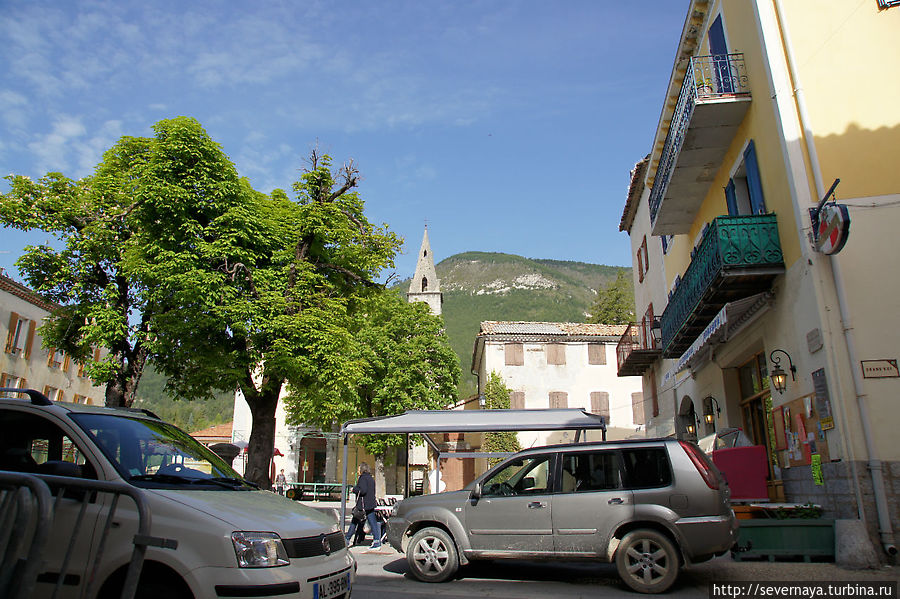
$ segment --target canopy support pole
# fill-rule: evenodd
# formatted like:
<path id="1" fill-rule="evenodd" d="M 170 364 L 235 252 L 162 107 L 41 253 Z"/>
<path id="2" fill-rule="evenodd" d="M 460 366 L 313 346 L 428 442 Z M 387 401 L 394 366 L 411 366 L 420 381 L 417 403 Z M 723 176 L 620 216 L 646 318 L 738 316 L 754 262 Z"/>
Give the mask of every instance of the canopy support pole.
<path id="1" fill-rule="evenodd" d="M 348 449 L 349 435 L 345 434 L 343 436 L 343 473 L 341 494 L 340 526 L 342 534 L 346 534 L 344 530 L 345 523 L 346 509 L 348 491 L 347 488 L 348 462 Z"/>

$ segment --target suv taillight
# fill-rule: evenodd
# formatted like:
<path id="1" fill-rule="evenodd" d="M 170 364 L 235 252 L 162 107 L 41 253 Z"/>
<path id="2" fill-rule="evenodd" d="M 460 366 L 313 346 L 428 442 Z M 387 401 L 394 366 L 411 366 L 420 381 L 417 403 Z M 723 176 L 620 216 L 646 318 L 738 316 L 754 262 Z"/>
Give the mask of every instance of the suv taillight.
<path id="1" fill-rule="evenodd" d="M 719 490 L 719 481 L 707 458 L 695 444 L 681 440 L 679 443 L 682 447 L 697 469 L 704 481 L 710 489 Z"/>

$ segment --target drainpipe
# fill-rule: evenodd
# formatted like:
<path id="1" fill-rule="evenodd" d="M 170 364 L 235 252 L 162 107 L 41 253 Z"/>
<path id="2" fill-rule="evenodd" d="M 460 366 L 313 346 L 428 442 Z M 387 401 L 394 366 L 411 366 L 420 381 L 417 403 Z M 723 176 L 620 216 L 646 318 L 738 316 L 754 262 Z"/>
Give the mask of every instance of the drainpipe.
<path id="1" fill-rule="evenodd" d="M 877 454 L 872 435 L 863 380 L 861 374 L 855 366 L 859 362 L 854 339 L 842 272 L 839 262 L 834 258 L 826 258 L 830 266 L 834 282 L 845 343 L 868 457 L 868 467 L 871 476 L 879 526 L 879 533 L 884 551 L 891 556 L 898 555 L 898 549 L 895 545 L 883 475 L 883 465 Z M 826 191 L 823 182 L 821 170 L 809 122 L 804 93 L 795 68 L 795 60 L 790 36 L 787 29 L 787 22 L 784 18 L 780 0 L 773 0 L 780 26 L 789 73 L 792 81 L 797 108 L 815 186 L 815 197 L 821 199 Z"/>

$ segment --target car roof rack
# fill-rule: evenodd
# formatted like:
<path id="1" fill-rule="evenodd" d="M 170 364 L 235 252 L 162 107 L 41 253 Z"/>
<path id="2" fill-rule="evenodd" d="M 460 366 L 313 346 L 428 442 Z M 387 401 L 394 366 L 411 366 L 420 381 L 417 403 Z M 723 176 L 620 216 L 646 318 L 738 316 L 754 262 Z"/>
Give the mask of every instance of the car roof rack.
<path id="1" fill-rule="evenodd" d="M 43 394 L 33 389 L 28 389 L 7 387 L 0 388 L 0 392 L 8 392 L 28 395 L 33 405 L 46 406 L 50 406 L 54 404 Z"/>

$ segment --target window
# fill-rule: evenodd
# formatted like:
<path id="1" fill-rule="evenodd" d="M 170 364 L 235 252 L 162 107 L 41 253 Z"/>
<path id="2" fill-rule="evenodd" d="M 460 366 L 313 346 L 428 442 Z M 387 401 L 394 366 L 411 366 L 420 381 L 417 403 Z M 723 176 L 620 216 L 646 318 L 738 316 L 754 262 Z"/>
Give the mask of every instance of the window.
<path id="1" fill-rule="evenodd" d="M 647 349 L 655 349 L 657 344 L 653 334 L 654 316 L 653 305 L 651 301 L 642 319 L 641 324 L 641 347 Z"/>
<path id="2" fill-rule="evenodd" d="M 602 391 L 590 392 L 591 412 L 597 414 L 605 418 L 608 424 L 610 416 L 609 403 L 609 393 Z"/>
<path id="3" fill-rule="evenodd" d="M 514 391 L 510 393 L 510 409 L 525 409 L 525 393 L 521 391 Z"/>
<path id="4" fill-rule="evenodd" d="M 545 351 L 548 365 L 566 365 L 565 344 L 545 344 Z"/>
<path id="5" fill-rule="evenodd" d="M 95 470 L 86 462 L 84 455 L 68 436 L 59 427 L 42 417 L 32 414 L 12 410 L 0 412 L 0 470 L 34 473 L 60 471 L 49 469 L 63 462 L 76 465 L 78 470 L 69 475 L 96 478 Z"/>
<path id="6" fill-rule="evenodd" d="M 549 408 L 554 409 L 564 409 L 568 407 L 567 402 L 567 392 L 549 392 Z"/>
<path id="7" fill-rule="evenodd" d="M 549 475 L 550 470 L 551 456 L 543 455 L 516 459 L 509 463 L 489 478 L 483 484 L 482 496 L 511 496 L 529 494 L 546 493 L 549 489 L 550 480 Z"/>
<path id="8" fill-rule="evenodd" d="M 666 449 L 662 447 L 645 447 L 643 448 L 625 449 L 621 451 L 626 477 L 626 488 L 636 489 L 666 487 L 671 484 L 672 478 Z"/>
<path id="9" fill-rule="evenodd" d="M 59 368 L 65 372 L 68 371 L 72 359 L 64 352 L 59 351 L 54 348 L 50 348 L 48 358 L 48 366 L 54 368 Z"/>
<path id="10" fill-rule="evenodd" d="M 588 363 L 591 365 L 606 365 L 606 346 L 602 343 L 588 343 Z"/>
<path id="11" fill-rule="evenodd" d="M 644 413 L 643 396 L 643 392 L 635 392 L 631 394 L 633 413 L 633 423 L 636 425 L 643 425 L 645 422 Z"/>
<path id="12" fill-rule="evenodd" d="M 878 8 L 881 10 L 893 7 L 900 7 L 900 0 L 878 0 Z"/>
<path id="13" fill-rule="evenodd" d="M 673 235 L 662 235 L 660 239 L 661 239 L 661 243 L 663 254 L 666 256 L 672 244 L 674 237 Z"/>
<path id="14" fill-rule="evenodd" d="M 36 325 L 35 321 L 26 319 L 13 312 L 10 318 L 7 342 L 6 347 L 6 352 L 11 354 L 20 355 L 27 359 L 30 357 Z"/>
<path id="15" fill-rule="evenodd" d="M 562 455 L 561 491 L 565 493 L 613 490 L 622 488 L 622 470 L 618 452 L 610 450 L 592 452 L 575 452 Z"/>
<path id="16" fill-rule="evenodd" d="M 51 386 L 45 386 L 43 390 L 44 395 L 51 400 L 56 401 L 64 401 L 64 394 L 62 390 Z"/>
<path id="17" fill-rule="evenodd" d="M 645 275 L 649 269 L 647 243 L 647 239 L 645 235 L 639 248 L 637 254 L 638 271 L 639 277 L 639 282 L 643 282 Z"/>
<path id="18" fill-rule="evenodd" d="M 26 388 L 26 379 L 7 373 L 3 373 L 0 376 L 0 387 L 15 388 Z"/>
<path id="19" fill-rule="evenodd" d="M 732 216 L 743 215 L 765 214 L 766 210 L 754 142 L 751 139 L 743 155 L 743 160 L 726 186 L 725 191 L 728 214 Z"/>
<path id="20" fill-rule="evenodd" d="M 74 393 L 73 403 L 80 404 L 90 404 L 90 398 L 86 396 L 82 395 L 76 393 L 75 395 Z"/>
<path id="21" fill-rule="evenodd" d="M 426 277 L 422 277 L 421 285 L 421 289 L 423 292 L 427 291 L 428 287 L 428 281 Z"/>
<path id="22" fill-rule="evenodd" d="M 523 344 L 519 343 L 507 343 L 505 346 L 505 365 L 510 366 L 522 366 L 524 363 L 524 357 Z"/>

